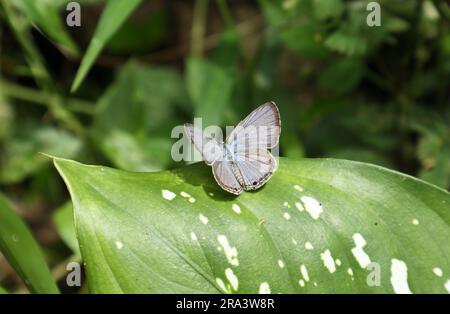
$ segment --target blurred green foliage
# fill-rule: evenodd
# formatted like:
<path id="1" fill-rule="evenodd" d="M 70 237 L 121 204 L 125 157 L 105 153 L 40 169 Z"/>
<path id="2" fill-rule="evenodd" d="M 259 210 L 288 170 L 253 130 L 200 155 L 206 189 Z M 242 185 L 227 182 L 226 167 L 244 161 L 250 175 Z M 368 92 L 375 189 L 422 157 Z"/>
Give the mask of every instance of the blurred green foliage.
<path id="1" fill-rule="evenodd" d="M 21 1 L 1 0 L 0 5 L 1 29 L 0 118 L 0 188 L 10 198 L 31 213 L 39 206 L 50 212 L 68 200 L 61 181 L 50 168 L 50 163 L 38 151 L 90 163 L 101 163 L 132 171 L 155 171 L 179 166 L 170 157 L 171 146 L 176 141 L 169 136 L 173 127 L 201 115 L 205 124 L 234 125 L 257 105 L 273 99 L 280 108 L 282 120 L 281 155 L 294 158 L 324 156 L 371 162 L 412 174 L 446 189 L 450 187 L 450 40 L 449 27 L 450 9 L 447 2 L 434 0 L 381 0 L 381 27 L 369 27 L 366 22 L 368 1 L 321 0 L 197 1 L 180 2 L 150 1 L 82 1 L 82 27 L 70 28 L 65 26 L 65 1 Z M 35 228 L 49 228 L 45 222 L 37 222 Z M 54 242 L 46 253 L 59 249 Z"/>

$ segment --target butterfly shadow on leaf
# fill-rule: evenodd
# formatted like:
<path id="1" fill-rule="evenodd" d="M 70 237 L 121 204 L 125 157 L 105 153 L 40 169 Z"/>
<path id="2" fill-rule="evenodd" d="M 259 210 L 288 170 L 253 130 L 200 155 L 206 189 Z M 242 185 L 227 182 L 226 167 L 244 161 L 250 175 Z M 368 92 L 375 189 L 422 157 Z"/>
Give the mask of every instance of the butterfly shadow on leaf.
<path id="1" fill-rule="evenodd" d="M 202 162 L 200 162 L 185 167 L 182 172 L 177 169 L 170 171 L 175 175 L 182 181 L 186 184 L 196 186 L 201 186 L 208 197 L 216 201 L 230 201 L 236 199 L 238 196 L 227 192 L 221 189 L 215 181 L 211 172 L 211 168 Z"/>

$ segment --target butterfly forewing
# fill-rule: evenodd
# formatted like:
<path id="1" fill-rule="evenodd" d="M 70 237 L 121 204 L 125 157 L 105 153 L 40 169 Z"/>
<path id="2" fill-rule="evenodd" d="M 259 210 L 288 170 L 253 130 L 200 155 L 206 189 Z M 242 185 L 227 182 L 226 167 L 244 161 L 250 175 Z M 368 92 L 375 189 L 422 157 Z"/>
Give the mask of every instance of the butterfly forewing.
<path id="1" fill-rule="evenodd" d="M 200 129 L 195 127 L 191 124 L 185 124 L 185 131 L 197 150 L 200 152 L 205 162 L 210 165 L 216 160 L 221 159 L 223 155 L 223 144 L 218 143 L 215 139 L 208 136 Z"/>
<path id="2" fill-rule="evenodd" d="M 280 117 L 279 112 L 274 102 L 269 102 L 260 106 L 248 115 L 245 119 L 240 122 L 227 138 L 226 143 L 230 145 L 234 145 L 241 149 L 246 146 L 250 145 L 249 148 L 264 148 L 269 149 L 275 147 L 278 143 L 281 129 L 280 126 Z"/>

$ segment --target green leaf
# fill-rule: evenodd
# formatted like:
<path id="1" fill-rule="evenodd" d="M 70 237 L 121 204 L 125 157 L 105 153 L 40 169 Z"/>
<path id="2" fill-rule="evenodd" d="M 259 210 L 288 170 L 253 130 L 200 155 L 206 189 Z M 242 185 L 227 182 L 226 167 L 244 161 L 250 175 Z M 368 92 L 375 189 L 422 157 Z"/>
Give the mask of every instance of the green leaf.
<path id="1" fill-rule="evenodd" d="M 0 294 L 8 294 L 8 293 L 4 288 L 0 286 Z"/>
<path id="2" fill-rule="evenodd" d="M 168 32 L 168 21 L 167 10 L 163 8 L 155 11 L 145 12 L 145 11 L 137 17 L 126 21 L 123 25 L 106 44 L 105 50 L 113 54 L 130 54 L 134 55 L 146 53 L 161 45 L 166 37 Z"/>
<path id="3" fill-rule="evenodd" d="M 49 161 L 44 159 L 37 153 L 42 152 L 72 158 L 78 154 L 82 147 L 82 143 L 80 139 L 65 131 L 51 127 L 46 126 L 42 127 L 21 124 L 16 133 L 7 140 L 4 145 L 2 154 L 0 154 L 0 182 L 7 183 L 12 183 L 20 181 L 30 174 L 38 170 Z"/>
<path id="4" fill-rule="evenodd" d="M 359 83 L 362 77 L 364 69 L 364 65 L 363 60 L 356 58 L 342 58 L 338 59 L 334 59 L 332 63 L 327 67 L 324 70 L 321 74 L 319 80 L 319 84 L 321 88 L 328 91 L 332 91 L 336 93 L 346 93 L 352 91 Z"/>
<path id="5" fill-rule="evenodd" d="M 344 7 L 341 0 L 329 0 L 325 1 L 321 0 L 313 0 L 314 6 L 314 13 L 316 17 L 320 20 L 324 20 L 328 18 L 338 18 L 342 13 L 344 9 Z"/>
<path id="6" fill-rule="evenodd" d="M 78 89 L 91 67 L 105 45 L 122 25 L 128 17 L 140 3 L 142 0 L 131 0 L 127 1 L 117 0 L 108 1 L 89 45 L 86 53 L 83 58 L 71 88 L 71 91 L 74 92 Z"/>
<path id="7" fill-rule="evenodd" d="M 172 147 L 173 142 L 170 138 L 164 137 L 136 137 L 131 134 L 117 130 L 116 129 L 104 136 L 101 143 L 101 147 L 106 156 L 118 167 L 121 169 L 132 171 L 155 171 L 164 169 L 172 163 L 170 156 L 170 152 Z"/>
<path id="8" fill-rule="evenodd" d="M 445 285 L 450 276 L 450 248 L 447 244 L 450 236 L 450 193 L 414 178 L 376 166 L 348 161 L 327 159 L 307 159 L 296 161 L 281 157 L 279 169 L 270 181 L 260 190 L 235 197 L 222 191 L 214 181 L 210 168 L 200 163 L 176 170 L 156 173 L 131 173 L 98 166 L 86 166 L 73 161 L 56 158 L 53 162 L 67 184 L 74 205 L 76 229 L 91 291 L 95 293 L 119 292 L 132 293 L 212 293 L 223 292 L 256 293 L 269 290 L 273 293 L 356 293 L 411 292 L 418 293 L 446 293 Z M 366 280 L 370 271 L 363 268 L 369 260 L 380 265 L 380 286 L 368 286 Z M 433 272 L 438 267 L 445 275 L 441 278 Z"/>
<path id="9" fill-rule="evenodd" d="M 19 0 L 14 2 L 14 4 L 21 9 L 21 10 L 31 22 L 36 24 L 39 27 L 53 40 L 58 44 L 61 45 L 73 55 L 79 55 L 79 49 L 68 34 L 63 23 L 62 23 L 59 12 L 59 6 L 49 1 Z"/>
<path id="10" fill-rule="evenodd" d="M 132 171 L 151 171 L 165 169 L 171 162 L 170 153 L 172 142 L 167 136 L 173 127 L 182 123 L 174 119 L 176 106 L 186 111 L 190 110 L 187 94 L 182 79 L 176 71 L 154 67 L 148 67 L 130 63 L 120 72 L 117 79 L 114 83 L 100 99 L 97 113 L 95 117 L 93 131 L 95 139 L 105 155 L 117 167 Z"/>
<path id="11" fill-rule="evenodd" d="M 367 50 L 367 44 L 364 39 L 364 38 L 357 34 L 353 34 L 346 31 L 342 29 L 339 29 L 326 38 L 325 45 L 332 50 L 348 55 L 348 56 L 361 55 L 365 54 Z"/>
<path id="12" fill-rule="evenodd" d="M 327 51 L 323 44 L 323 38 L 324 32 L 320 25 L 307 24 L 296 27 L 287 28 L 282 31 L 280 35 L 283 40 L 288 48 L 295 52 L 311 58 L 323 58 L 327 55 Z"/>
<path id="13" fill-rule="evenodd" d="M 231 98 L 234 80 L 227 69 L 203 59 L 195 58 L 190 58 L 187 62 L 187 75 L 186 79 L 187 89 L 195 108 L 195 117 L 203 117 L 203 127 L 211 125 L 220 125 L 223 120 L 223 113 Z"/>
<path id="14" fill-rule="evenodd" d="M 8 203 L 7 199 L 0 193 L 0 250 L 11 265 L 22 279 L 30 291 L 34 293 L 59 293 L 42 253 L 31 232 L 21 219 L 14 211 Z"/>
<path id="15" fill-rule="evenodd" d="M 73 217 L 73 208 L 71 203 L 67 202 L 59 208 L 53 213 L 52 218 L 54 224 L 59 235 L 63 241 L 72 251 L 74 253 L 79 256 L 80 255 L 79 251 L 78 240 L 77 241 Z"/>

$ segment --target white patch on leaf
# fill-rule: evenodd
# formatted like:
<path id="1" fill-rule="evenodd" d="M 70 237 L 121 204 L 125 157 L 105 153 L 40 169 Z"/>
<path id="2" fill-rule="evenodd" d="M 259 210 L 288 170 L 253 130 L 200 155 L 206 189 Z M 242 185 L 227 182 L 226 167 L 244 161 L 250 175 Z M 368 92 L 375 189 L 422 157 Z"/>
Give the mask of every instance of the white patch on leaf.
<path id="1" fill-rule="evenodd" d="M 185 198 L 189 198 L 191 196 L 189 194 L 183 191 L 182 192 L 181 190 L 180 195 Z"/>
<path id="2" fill-rule="evenodd" d="M 239 262 L 237 257 L 238 253 L 236 248 L 235 247 L 231 247 L 226 236 L 224 235 L 219 235 L 218 237 L 218 241 L 222 247 L 224 251 L 226 257 L 228 261 L 231 265 L 238 266 Z"/>
<path id="3" fill-rule="evenodd" d="M 448 279 L 444 285 L 445 288 L 450 295 L 450 279 Z"/>
<path id="4" fill-rule="evenodd" d="M 363 249 L 366 244 L 367 244 L 365 240 L 361 234 L 357 233 L 355 233 L 354 235 L 353 233 L 353 238 L 355 245 L 355 247 L 351 249 L 351 251 L 355 258 L 358 262 L 361 268 L 365 269 L 371 262 L 371 259 Z"/>
<path id="5" fill-rule="evenodd" d="M 221 278 L 216 278 L 216 282 L 219 287 L 226 293 L 232 293 L 231 288 L 228 284 L 228 286 L 225 286 L 225 284 Z"/>
<path id="6" fill-rule="evenodd" d="M 334 273 L 336 270 L 336 268 L 334 260 L 332 256 L 331 257 L 331 252 L 327 249 L 325 252 L 320 254 L 322 261 L 323 259 L 324 266 L 328 269 L 330 273 Z"/>
<path id="7" fill-rule="evenodd" d="M 225 274 L 233 289 L 233 290 L 237 291 L 238 290 L 238 286 L 239 282 L 237 276 L 236 276 L 231 268 L 227 268 L 225 271 Z"/>
<path id="8" fill-rule="evenodd" d="M 308 250 L 313 250 L 314 248 L 312 244 L 308 241 L 305 243 L 305 249 Z"/>
<path id="9" fill-rule="evenodd" d="M 271 292 L 269 284 L 266 282 L 262 282 L 260 285 L 259 290 L 259 294 L 270 294 Z"/>
<path id="10" fill-rule="evenodd" d="M 296 202 L 295 205 L 296 207 L 300 212 L 304 211 L 304 207 L 303 206 L 300 202 Z"/>
<path id="11" fill-rule="evenodd" d="M 303 277 L 306 282 L 310 281 L 309 280 L 309 277 L 308 272 L 306 266 L 302 264 L 300 267 L 300 270 Z"/>
<path id="12" fill-rule="evenodd" d="M 239 205 L 237 204 L 232 204 L 232 209 L 235 213 L 239 214 L 241 213 L 241 209 Z"/>
<path id="13" fill-rule="evenodd" d="M 309 196 L 304 196 L 300 198 L 302 202 L 303 202 L 305 210 L 309 213 L 312 218 L 316 220 L 319 219 L 320 216 L 323 211 L 322 204 L 315 199 Z"/>
<path id="14" fill-rule="evenodd" d="M 437 267 L 435 267 L 434 269 L 433 267 L 433 272 L 436 276 L 441 277 L 442 277 L 443 273 L 441 268 Z"/>
<path id="15" fill-rule="evenodd" d="M 169 190 L 165 189 L 163 189 L 162 192 L 162 196 L 164 199 L 171 200 L 175 198 L 176 196 L 176 194 Z"/>
<path id="16" fill-rule="evenodd" d="M 204 224 L 206 224 L 204 225 L 208 224 L 208 220 L 209 221 L 207 217 L 202 214 L 200 214 L 199 217 L 200 221 Z"/>
<path id="17" fill-rule="evenodd" d="M 409 287 L 407 279 L 407 266 L 405 262 L 394 258 L 391 261 L 391 276 L 390 280 L 394 291 L 397 294 L 412 294 L 412 293 Z"/>

